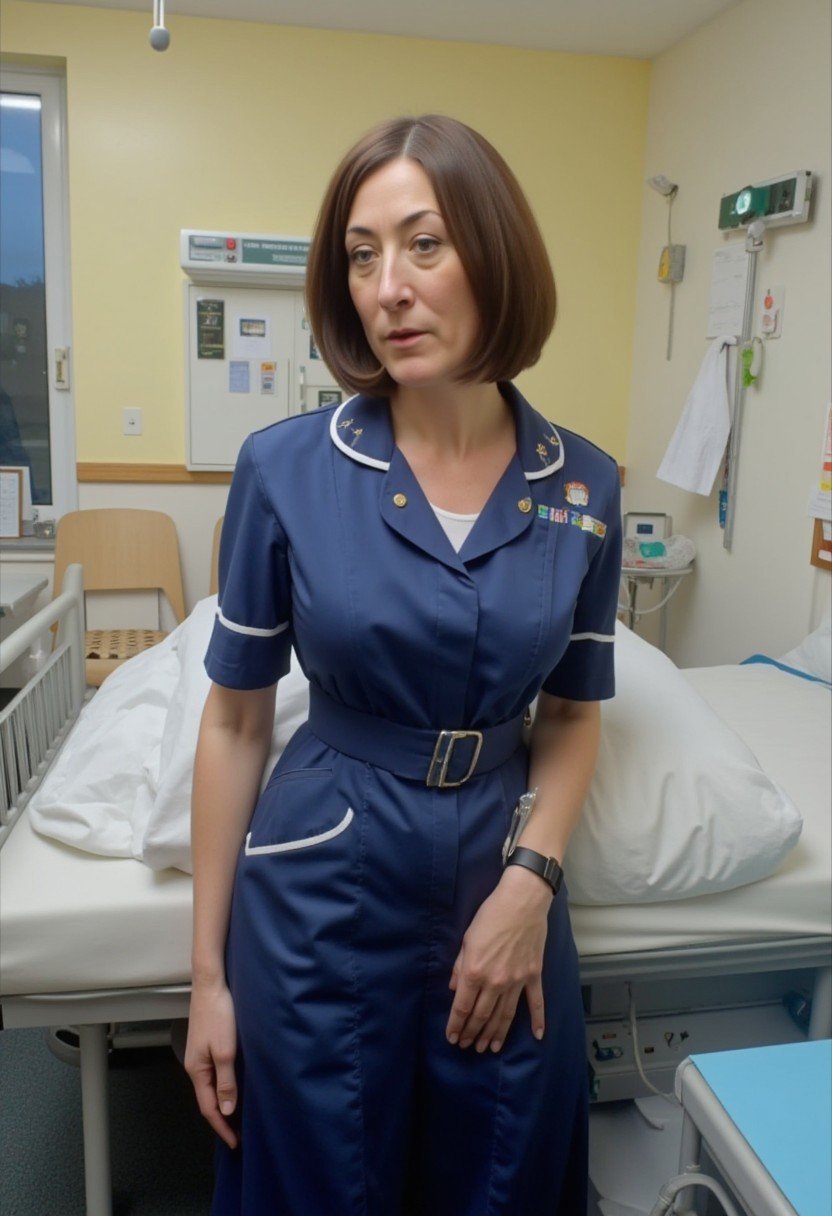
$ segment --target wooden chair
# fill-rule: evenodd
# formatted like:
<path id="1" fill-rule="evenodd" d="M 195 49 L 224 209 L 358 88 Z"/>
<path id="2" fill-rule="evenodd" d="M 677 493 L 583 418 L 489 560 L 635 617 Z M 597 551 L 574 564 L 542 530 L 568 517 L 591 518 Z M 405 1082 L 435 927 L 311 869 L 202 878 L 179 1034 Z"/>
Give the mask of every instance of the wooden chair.
<path id="1" fill-rule="evenodd" d="M 84 593 L 99 591 L 156 590 L 164 592 L 178 623 L 186 618 L 177 533 L 173 520 L 162 512 L 121 508 L 85 510 L 67 513 L 59 521 L 56 537 L 54 586 L 61 587 L 66 566 L 76 561 L 83 566 Z M 86 682 L 97 687 L 114 670 L 128 659 L 164 639 L 167 632 L 140 628 L 130 629 L 88 630 L 85 636 Z"/>
<path id="2" fill-rule="evenodd" d="M 209 595 L 218 594 L 218 574 L 219 552 L 220 543 L 223 521 L 224 517 L 220 517 L 215 526 L 213 536 L 210 573 L 209 590 Z"/>

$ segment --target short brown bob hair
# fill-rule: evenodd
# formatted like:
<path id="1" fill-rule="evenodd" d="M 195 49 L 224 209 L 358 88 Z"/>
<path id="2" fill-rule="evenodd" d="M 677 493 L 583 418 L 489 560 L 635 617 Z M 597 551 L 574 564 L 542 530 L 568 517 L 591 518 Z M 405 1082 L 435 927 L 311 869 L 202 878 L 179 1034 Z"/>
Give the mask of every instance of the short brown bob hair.
<path id="1" fill-rule="evenodd" d="M 330 182 L 317 220 L 309 257 L 306 287 L 306 309 L 318 349 L 338 382 L 352 391 L 387 396 L 397 387 L 370 349 L 349 292 L 345 232 L 355 196 L 363 180 L 392 160 L 409 157 L 420 165 L 430 179 L 450 237 L 460 257 L 479 310 L 482 334 L 457 377 L 462 382 L 485 383 L 508 380 L 536 362 L 554 324 L 556 305 L 555 284 L 545 245 L 530 207 L 512 171 L 487 140 L 465 124 L 443 115 L 393 119 L 372 129 L 345 155 Z"/>

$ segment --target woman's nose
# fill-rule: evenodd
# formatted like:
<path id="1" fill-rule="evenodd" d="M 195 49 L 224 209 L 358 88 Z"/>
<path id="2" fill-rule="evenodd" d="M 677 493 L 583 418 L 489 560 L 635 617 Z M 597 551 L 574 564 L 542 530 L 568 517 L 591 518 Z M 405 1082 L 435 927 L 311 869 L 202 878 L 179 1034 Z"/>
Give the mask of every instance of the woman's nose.
<path id="1" fill-rule="evenodd" d="M 405 270 L 399 258 L 390 257 L 382 261 L 381 273 L 379 283 L 379 305 L 386 310 L 393 311 L 412 302 L 413 294 Z"/>

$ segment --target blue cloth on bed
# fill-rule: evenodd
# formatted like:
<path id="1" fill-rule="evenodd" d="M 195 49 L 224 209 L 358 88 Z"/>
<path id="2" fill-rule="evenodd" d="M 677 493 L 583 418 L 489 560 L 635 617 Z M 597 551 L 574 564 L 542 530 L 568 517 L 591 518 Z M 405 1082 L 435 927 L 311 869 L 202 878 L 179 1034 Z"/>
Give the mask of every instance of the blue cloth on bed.
<path id="1" fill-rule="evenodd" d="M 742 661 L 740 665 L 759 664 L 764 664 L 771 665 L 787 673 L 812 682 L 816 682 L 821 684 L 825 687 L 832 689 L 832 682 L 824 680 L 820 678 L 785 664 L 768 656 L 760 654 L 755 654 Z"/>

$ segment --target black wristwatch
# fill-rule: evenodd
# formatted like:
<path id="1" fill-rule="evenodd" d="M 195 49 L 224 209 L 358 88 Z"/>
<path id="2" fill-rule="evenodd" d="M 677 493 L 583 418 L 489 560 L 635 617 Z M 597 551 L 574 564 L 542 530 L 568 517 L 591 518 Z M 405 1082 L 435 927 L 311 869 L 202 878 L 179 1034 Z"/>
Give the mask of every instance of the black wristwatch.
<path id="1" fill-rule="evenodd" d="M 507 856 L 504 865 L 519 865 L 531 870 L 540 876 L 550 887 L 554 896 L 556 896 L 562 883 L 563 873 L 561 866 L 555 858 L 546 856 L 534 850 L 521 846 L 515 846 Z"/>

